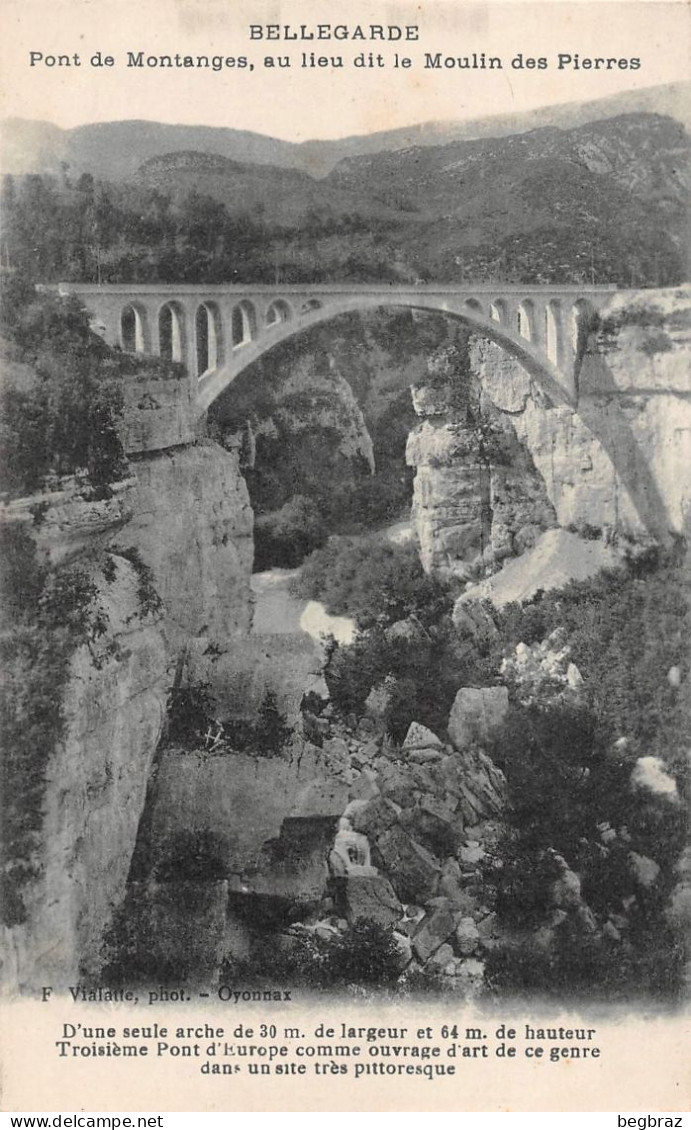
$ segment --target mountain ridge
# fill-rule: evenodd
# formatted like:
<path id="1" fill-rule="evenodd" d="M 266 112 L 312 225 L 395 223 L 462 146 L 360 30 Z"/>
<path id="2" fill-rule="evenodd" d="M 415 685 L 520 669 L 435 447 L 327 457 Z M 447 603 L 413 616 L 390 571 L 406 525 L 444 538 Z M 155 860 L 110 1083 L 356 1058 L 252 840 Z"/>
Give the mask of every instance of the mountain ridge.
<path id="1" fill-rule="evenodd" d="M 58 172 L 66 162 L 74 173 L 91 172 L 110 180 L 129 179 L 146 160 L 175 151 L 191 150 L 217 154 L 236 161 L 301 169 L 314 177 L 324 177 L 343 159 L 379 152 L 396 151 L 413 146 L 426 148 L 452 142 L 525 133 L 545 125 L 564 129 L 629 112 L 650 112 L 666 114 L 686 124 L 691 118 L 691 83 L 675 83 L 620 93 L 596 100 L 562 103 L 525 112 L 498 114 L 461 121 L 430 121 L 366 135 L 355 134 L 341 139 L 311 139 L 297 143 L 247 130 L 199 125 L 181 125 L 141 120 L 88 123 L 66 130 L 47 122 L 10 118 L 0 122 L 0 153 L 5 173 Z"/>

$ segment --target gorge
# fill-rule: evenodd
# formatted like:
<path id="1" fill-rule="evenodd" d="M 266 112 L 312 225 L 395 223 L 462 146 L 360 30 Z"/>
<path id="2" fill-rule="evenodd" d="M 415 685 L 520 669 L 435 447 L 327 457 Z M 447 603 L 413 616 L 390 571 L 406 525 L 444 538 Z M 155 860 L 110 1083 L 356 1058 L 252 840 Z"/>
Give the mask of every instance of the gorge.
<path id="1" fill-rule="evenodd" d="M 531 952 L 536 964 L 574 935 L 611 960 L 636 965 L 635 930 L 656 938 L 674 966 L 677 936 L 688 902 L 688 861 L 680 860 L 684 768 L 671 733 L 620 722 L 602 741 L 590 734 L 588 771 L 612 796 L 590 796 L 589 846 L 545 840 L 536 847 L 542 887 L 534 918 L 514 914 L 509 891 L 526 883 L 526 856 L 503 857 L 520 802 L 517 771 L 507 750 L 530 720 L 547 750 L 550 710 L 586 734 L 585 710 L 597 696 L 597 666 L 578 630 L 579 609 L 620 598 L 624 580 L 597 593 L 601 569 L 635 572 L 656 554 L 671 554 L 677 604 L 664 625 L 652 708 L 678 728 L 691 708 L 682 627 L 689 587 L 678 558 L 689 515 L 688 287 L 614 294 L 590 335 L 580 371 L 578 405 L 555 404 L 524 368 L 496 345 L 447 321 L 420 324 L 418 347 L 398 356 L 394 329 L 415 339 L 414 321 L 334 323 L 327 336 L 275 361 L 276 381 L 262 361 L 210 411 L 207 436 L 197 421 L 190 378 L 176 365 L 135 364 L 122 381 L 124 402 L 117 426 L 128 467 L 99 497 L 75 477 L 3 503 L 3 527 L 52 572 L 78 567 L 88 579 L 87 635 L 73 648 L 61 696 L 62 731 L 47 760 L 30 880 L 6 933 L 6 980 L 26 993 L 40 983 L 176 976 L 208 981 L 230 966 L 265 975 L 259 958 L 268 938 L 288 967 L 295 954 L 334 946 L 344 967 L 344 940 L 373 922 L 384 954 L 378 976 L 441 985 L 467 996 L 484 991 L 502 953 Z M 306 469 L 293 462 L 282 494 L 260 462 L 273 443 L 308 451 L 307 429 L 322 430 L 352 476 L 343 497 L 371 488 L 388 425 L 398 428 L 398 448 L 384 457 L 396 487 L 364 508 L 365 521 L 399 519 L 413 475 L 412 516 L 424 578 L 443 587 L 445 612 L 433 614 L 414 589 L 409 613 L 393 613 L 321 659 L 304 633 L 272 631 L 271 615 L 257 622 L 252 584 L 253 527 L 262 533 L 266 567 L 281 544 L 274 519 L 304 487 Z M 413 665 L 393 676 L 391 654 L 438 658 L 445 671 L 428 704 Z M 322 528 L 301 553 L 356 532 L 358 513 L 344 504 L 339 514 L 317 511 Z M 10 648 L 9 680 L 20 710 L 31 712 L 25 652 Z M 596 875 L 611 866 L 619 884 L 605 896 Z M 574 581 L 584 587 L 554 604 L 544 597 Z M 371 371 L 358 374 L 361 339 L 370 353 Z M 267 509 L 253 516 L 250 489 Z M 555 822 L 565 796 L 553 794 Z"/>

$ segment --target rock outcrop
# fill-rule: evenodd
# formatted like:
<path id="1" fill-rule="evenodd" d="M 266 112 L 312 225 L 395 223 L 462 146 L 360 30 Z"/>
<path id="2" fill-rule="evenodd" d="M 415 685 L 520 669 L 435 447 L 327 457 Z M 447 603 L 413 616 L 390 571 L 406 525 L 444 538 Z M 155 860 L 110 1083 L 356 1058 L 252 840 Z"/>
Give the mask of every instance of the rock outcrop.
<path id="1" fill-rule="evenodd" d="M 687 467 L 691 438 L 691 416 L 688 333 L 691 322 L 691 287 L 643 293 L 614 296 L 601 313 L 600 329 L 590 338 L 578 376 L 578 404 L 573 408 L 549 402 L 520 364 L 487 340 L 475 339 L 471 347 L 472 364 L 481 384 L 483 404 L 489 402 L 508 421 L 531 456 L 561 526 L 607 530 L 634 538 L 665 537 L 669 531 L 684 532 L 691 504 Z"/>
<path id="2" fill-rule="evenodd" d="M 430 385 L 413 389 L 414 410 L 425 419 L 409 436 L 406 452 L 407 463 L 415 467 L 413 510 L 423 566 L 429 572 L 467 577 L 471 568 L 498 562 L 534 543 L 541 531 L 555 525 L 555 514 L 540 476 L 536 471 L 526 448 L 518 440 L 516 433 L 490 402 L 482 402 L 476 379 L 465 372 L 461 357 L 455 347 L 448 347 L 430 360 Z"/>
<path id="3" fill-rule="evenodd" d="M 591 334 L 577 371 L 577 404 L 554 403 L 517 360 L 489 340 L 471 335 L 467 365 L 452 347 L 432 360 L 429 385 L 414 390 L 414 406 L 424 422 L 410 435 L 406 458 L 416 469 L 413 510 L 425 569 L 466 579 L 537 546 L 545 532 L 558 525 L 590 537 L 648 543 L 686 530 L 691 509 L 691 489 L 686 471 L 691 440 L 688 330 L 691 323 L 691 288 L 648 292 L 614 296 L 601 313 L 598 329 Z"/>
<path id="4" fill-rule="evenodd" d="M 122 436 L 132 464 L 129 478 L 114 485 L 111 497 L 94 501 L 76 479 L 64 482 L 61 490 L 9 504 L 2 520 L 22 523 L 51 567 L 72 561 L 85 571 L 94 587 L 92 610 L 99 629 L 73 653 L 63 695 L 64 733 L 49 756 L 42 802 L 44 817 L 37 848 L 40 877 L 26 893 L 27 920 L 14 926 L 7 937 L 9 978 L 19 987 L 52 979 L 61 986 L 98 970 L 103 933 L 124 892 L 154 757 L 165 721 L 167 696 L 184 649 L 199 636 L 230 647 L 247 632 L 251 619 L 252 512 L 236 458 L 215 444 L 195 439 L 188 381 L 176 378 L 141 381 L 136 376 L 127 381 Z"/>
<path id="5" fill-rule="evenodd" d="M 165 718 L 169 663 L 160 614 L 147 613 L 140 605 L 138 572 L 129 561 L 113 555 L 109 581 L 99 568 L 92 571 L 101 617 L 101 635 L 78 648 L 72 657 L 63 705 L 65 732 L 48 762 L 43 798 L 44 819 L 37 846 L 40 879 L 27 892 L 27 921 L 12 928 L 6 937 L 9 970 L 13 984 L 33 990 L 38 983 L 62 985 L 98 971 L 102 936 L 115 904 L 122 898 L 145 799 L 148 777 Z"/>

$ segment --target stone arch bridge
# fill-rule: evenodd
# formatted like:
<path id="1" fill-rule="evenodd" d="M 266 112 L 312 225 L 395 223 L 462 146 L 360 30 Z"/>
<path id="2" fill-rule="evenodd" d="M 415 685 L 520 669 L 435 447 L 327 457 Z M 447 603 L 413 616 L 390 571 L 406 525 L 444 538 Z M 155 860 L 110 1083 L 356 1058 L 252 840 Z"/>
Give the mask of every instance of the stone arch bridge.
<path id="1" fill-rule="evenodd" d="M 94 326 L 110 344 L 131 352 L 159 356 L 184 363 L 195 385 L 195 402 L 200 415 L 252 363 L 283 341 L 343 314 L 385 307 L 434 312 L 458 318 L 517 358 L 555 400 L 573 405 L 577 400 L 578 375 L 589 324 L 613 293 L 614 288 L 596 286 L 421 284 L 218 285 L 126 284 L 103 285 L 60 283 L 60 293 L 74 293 L 92 314 Z"/>

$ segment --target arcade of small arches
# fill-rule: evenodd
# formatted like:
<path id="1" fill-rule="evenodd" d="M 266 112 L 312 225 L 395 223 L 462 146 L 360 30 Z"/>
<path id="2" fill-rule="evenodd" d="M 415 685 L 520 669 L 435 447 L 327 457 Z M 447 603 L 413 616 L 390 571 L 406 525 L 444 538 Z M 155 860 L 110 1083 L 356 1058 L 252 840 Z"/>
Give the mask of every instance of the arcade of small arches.
<path id="1" fill-rule="evenodd" d="M 135 353 L 155 353 L 164 359 L 184 363 L 188 360 L 188 337 L 191 329 L 193 334 L 195 369 L 198 377 L 216 369 L 223 363 L 227 349 L 235 349 L 257 338 L 259 321 L 255 304 L 248 300 L 242 300 L 232 307 L 228 334 L 217 302 L 210 300 L 199 303 L 194 313 L 193 326 L 188 326 L 186 309 L 173 299 L 161 306 L 157 316 L 157 349 L 147 308 L 136 300 L 125 305 L 120 315 L 119 344 L 124 351 Z M 294 311 L 284 299 L 270 302 L 263 315 L 263 325 L 268 329 L 290 320 Z"/>
<path id="2" fill-rule="evenodd" d="M 388 307 L 440 313 L 462 319 L 499 344 L 573 400 L 576 365 L 592 317 L 612 295 L 612 287 L 509 286 L 423 286 L 376 285 L 254 286 L 227 285 L 215 287 L 65 284 L 60 288 L 77 294 L 92 313 L 95 326 L 109 342 L 127 352 L 149 354 L 185 364 L 197 387 L 197 403 L 202 412 L 244 369 L 281 341 L 343 313 Z"/>

